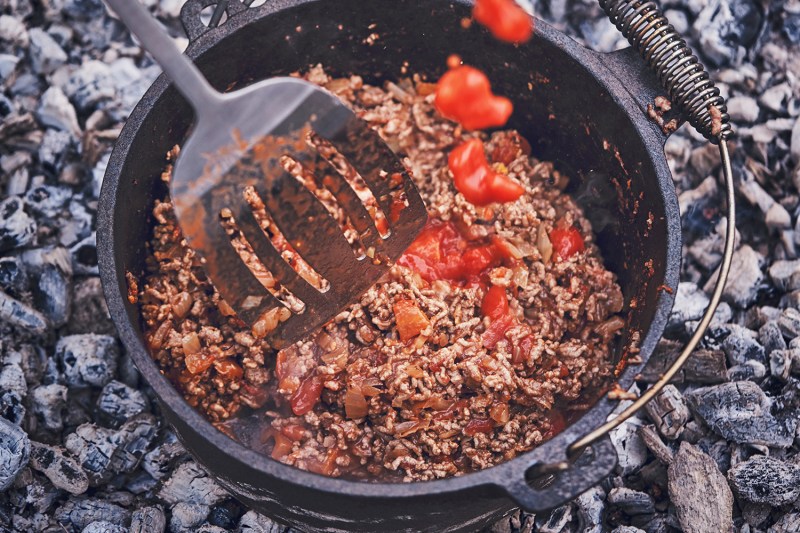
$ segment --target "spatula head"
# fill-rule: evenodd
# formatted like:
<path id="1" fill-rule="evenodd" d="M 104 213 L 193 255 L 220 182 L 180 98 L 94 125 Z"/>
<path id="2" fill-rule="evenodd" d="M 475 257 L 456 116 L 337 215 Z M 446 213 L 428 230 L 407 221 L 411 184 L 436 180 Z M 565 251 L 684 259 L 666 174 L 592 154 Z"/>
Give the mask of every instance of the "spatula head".
<path id="1" fill-rule="evenodd" d="M 424 204 L 401 161 L 372 129 L 335 96 L 313 84 L 294 78 L 274 78 L 234 93 L 225 94 L 217 107 L 199 113 L 197 125 L 184 145 L 174 170 L 170 188 L 176 215 L 187 242 L 201 256 L 208 276 L 227 304 L 258 333 L 269 332 L 276 347 L 297 341 L 334 317 L 374 284 L 419 234 L 428 219 Z"/>

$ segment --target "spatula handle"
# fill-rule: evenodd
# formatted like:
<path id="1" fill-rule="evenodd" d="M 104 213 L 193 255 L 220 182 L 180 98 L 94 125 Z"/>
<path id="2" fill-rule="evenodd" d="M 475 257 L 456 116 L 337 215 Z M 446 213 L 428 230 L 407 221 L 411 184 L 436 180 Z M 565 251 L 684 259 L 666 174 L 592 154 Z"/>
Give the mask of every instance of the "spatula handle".
<path id="1" fill-rule="evenodd" d="M 208 109 L 221 99 L 221 94 L 212 87 L 191 60 L 180 52 L 171 38 L 157 21 L 138 0 L 105 0 L 130 31 L 137 36 L 141 44 L 155 59 L 170 79 L 174 82 L 178 89 L 190 102 L 195 110 L 196 114 L 200 114 L 204 109 Z"/>

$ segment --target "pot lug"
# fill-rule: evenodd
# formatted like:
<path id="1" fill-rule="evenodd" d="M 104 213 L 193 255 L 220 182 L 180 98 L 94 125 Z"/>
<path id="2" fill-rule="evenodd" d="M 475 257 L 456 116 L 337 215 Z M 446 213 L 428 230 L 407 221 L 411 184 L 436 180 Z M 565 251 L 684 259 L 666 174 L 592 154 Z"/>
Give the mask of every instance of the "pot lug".
<path id="1" fill-rule="evenodd" d="M 225 12 L 229 18 L 248 9 L 240 0 L 187 0 L 181 9 L 180 16 L 181 23 L 186 33 L 190 43 L 206 32 L 211 28 L 203 24 L 200 17 L 201 11 L 205 8 L 212 5 L 218 6 L 215 15 Z M 216 27 L 216 23 L 213 23 L 214 17 L 212 17 L 212 27 Z"/>
<path id="2" fill-rule="evenodd" d="M 609 437 L 605 437 L 588 447 L 573 463 L 535 465 L 528 469 L 524 476 L 513 481 L 503 488 L 515 502 L 528 512 L 542 512 L 556 507 L 572 499 L 599 483 L 613 471 L 618 461 L 614 447 Z"/>
<path id="3" fill-rule="evenodd" d="M 648 105 L 653 106 L 656 97 L 666 97 L 666 92 L 657 77 L 632 47 L 608 53 L 592 53 L 602 65 L 608 69 L 620 82 L 613 90 L 630 95 L 637 103 L 644 114 L 648 116 Z M 675 118 L 679 126 L 682 122 L 680 115 L 674 108 L 661 116 L 665 124 Z M 658 126 L 653 120 L 653 131 L 655 131 L 663 144 L 671 133 Z"/>

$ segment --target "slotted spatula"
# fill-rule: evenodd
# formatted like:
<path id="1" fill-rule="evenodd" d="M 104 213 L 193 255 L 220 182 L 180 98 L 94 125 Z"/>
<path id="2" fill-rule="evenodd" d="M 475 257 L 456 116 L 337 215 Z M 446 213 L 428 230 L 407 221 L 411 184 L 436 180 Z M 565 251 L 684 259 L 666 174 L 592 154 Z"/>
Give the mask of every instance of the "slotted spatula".
<path id="1" fill-rule="evenodd" d="M 172 40 L 138 0 L 105 0 L 128 28 L 135 34 L 193 106 L 197 120 L 177 159 L 169 188 L 177 219 L 188 244 L 202 257 L 207 275 L 228 305 L 251 327 L 268 318 L 271 323 L 284 304 L 262 284 L 237 253 L 219 215 L 225 208 L 263 265 L 282 286 L 305 304 L 302 312 L 280 314 L 283 319 L 271 333 L 271 342 L 278 347 L 297 341 L 338 314 L 378 280 L 419 234 L 427 219 L 426 207 L 400 160 L 372 129 L 332 94 L 311 83 L 293 78 L 272 78 L 231 93 L 220 93 L 214 90 L 192 62 L 179 52 Z M 339 222 L 300 180 L 285 170 L 279 158 L 287 155 L 324 179 L 314 180 L 319 184 L 325 183 L 357 232 L 364 254 L 358 254 L 345 237 Z M 292 249 L 329 284 L 322 291 L 301 277 L 262 228 L 243 192 L 251 186 L 266 206 L 266 210 Z M 304 140 L 311 131 L 331 144 L 361 177 L 384 215 L 389 231 L 378 231 L 375 220 L 349 181 L 317 150 Z"/>

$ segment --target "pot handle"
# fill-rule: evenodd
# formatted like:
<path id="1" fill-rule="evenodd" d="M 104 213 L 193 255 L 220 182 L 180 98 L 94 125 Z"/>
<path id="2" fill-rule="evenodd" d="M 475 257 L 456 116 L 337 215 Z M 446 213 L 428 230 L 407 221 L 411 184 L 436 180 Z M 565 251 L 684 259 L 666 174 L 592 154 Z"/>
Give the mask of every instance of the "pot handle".
<path id="1" fill-rule="evenodd" d="M 248 9 L 253 0 L 244 0 L 244 4 L 241 0 L 187 0 L 181 8 L 180 17 L 181 23 L 185 31 L 190 42 L 194 41 L 199 37 L 211 29 L 218 27 L 221 22 L 223 14 L 226 14 L 228 18 L 232 17 Z M 202 10 L 210 6 L 215 6 L 210 22 L 207 27 L 201 20 L 201 14 Z"/>
<path id="2" fill-rule="evenodd" d="M 639 63 L 639 67 L 628 65 L 618 68 L 620 61 L 630 61 L 630 52 L 606 55 L 606 62 L 624 83 L 646 64 L 657 77 L 675 109 L 679 112 L 711 143 L 718 145 L 722 163 L 727 205 L 727 222 L 723 257 L 710 301 L 696 329 L 679 356 L 654 385 L 614 418 L 572 443 L 567 450 L 568 456 L 574 457 L 606 436 L 654 398 L 682 367 L 704 336 L 719 303 L 731 268 L 735 237 L 735 198 L 731 162 L 727 141 L 733 134 L 724 99 L 699 60 L 652 0 L 598 0 L 609 19 L 626 38 L 645 63 Z M 643 83 L 634 81 L 626 86 L 641 88 Z"/>
<path id="3" fill-rule="evenodd" d="M 617 464 L 617 457 L 610 436 L 606 435 L 588 445 L 573 461 L 542 465 L 535 465 L 527 470 L 523 476 L 503 485 L 503 488 L 514 501 L 527 512 L 541 512 L 552 509 L 574 498 L 599 483 L 612 473 Z M 529 480 L 529 475 L 535 479 Z"/>

